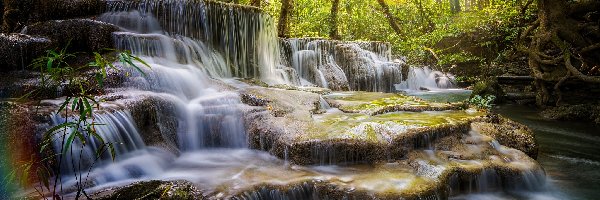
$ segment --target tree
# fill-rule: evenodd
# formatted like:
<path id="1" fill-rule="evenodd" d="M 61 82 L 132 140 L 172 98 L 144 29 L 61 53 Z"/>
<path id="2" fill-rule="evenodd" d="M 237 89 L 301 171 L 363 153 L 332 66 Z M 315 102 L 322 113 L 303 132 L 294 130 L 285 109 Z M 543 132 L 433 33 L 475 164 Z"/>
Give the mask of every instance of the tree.
<path id="1" fill-rule="evenodd" d="M 589 83 L 600 84 L 600 77 L 598 73 L 600 61 L 600 32 L 598 28 L 600 15 L 596 12 L 600 9 L 600 2 L 594 1 L 587 1 L 569 2 L 565 0 L 537 0 L 539 10 L 537 20 L 521 34 L 519 50 L 527 54 L 529 58 L 528 63 L 535 81 L 538 92 L 537 99 L 537 104 L 543 106 L 548 104 L 553 94 L 556 99 L 556 104 L 560 104 L 561 96 L 560 88 L 565 81 L 573 78 Z M 547 83 L 555 83 L 553 87 L 548 87 Z"/>
<path id="2" fill-rule="evenodd" d="M 333 0 L 331 9 L 330 22 L 330 31 L 329 36 L 331 39 L 338 40 L 342 37 L 339 36 L 338 29 L 338 18 L 339 4 L 339 0 Z"/>
<path id="3" fill-rule="evenodd" d="M 282 5 L 278 23 L 278 36 L 281 37 L 288 37 L 289 31 L 289 21 L 290 15 L 293 9 L 293 0 L 282 0 Z"/>
<path id="4" fill-rule="evenodd" d="M 260 9 L 261 5 L 261 1 L 263 0 L 252 0 L 251 3 L 252 6 L 259 7 Z"/>
<path id="5" fill-rule="evenodd" d="M 395 32 L 399 35 L 402 35 L 401 30 L 398 24 L 396 23 L 395 18 L 391 12 L 388 5 L 386 4 L 384 0 L 378 0 L 379 5 L 381 6 L 386 17 L 387 18 L 390 25 Z"/>

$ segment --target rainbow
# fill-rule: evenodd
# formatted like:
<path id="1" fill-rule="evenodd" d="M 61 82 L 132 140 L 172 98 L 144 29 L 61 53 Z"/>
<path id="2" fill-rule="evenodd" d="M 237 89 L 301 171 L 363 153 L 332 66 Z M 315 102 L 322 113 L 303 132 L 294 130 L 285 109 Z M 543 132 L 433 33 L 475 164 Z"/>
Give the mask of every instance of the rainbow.
<path id="1" fill-rule="evenodd" d="M 33 113 L 29 108 L 33 106 L 21 106 L 8 102 L 4 101 L 0 103 L 0 199 L 11 199 L 20 192 L 22 188 L 27 188 L 38 182 L 37 173 L 40 162 L 40 157 L 38 151 L 39 148 L 36 142 L 35 136 L 37 123 L 33 119 Z M 26 172 L 26 176 L 22 175 Z M 27 168 L 28 164 L 31 167 Z"/>

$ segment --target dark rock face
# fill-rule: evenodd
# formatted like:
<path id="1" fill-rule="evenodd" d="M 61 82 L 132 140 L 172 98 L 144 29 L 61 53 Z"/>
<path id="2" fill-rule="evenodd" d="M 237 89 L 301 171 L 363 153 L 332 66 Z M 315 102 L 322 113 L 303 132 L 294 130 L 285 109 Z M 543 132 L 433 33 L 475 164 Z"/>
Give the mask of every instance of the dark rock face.
<path id="1" fill-rule="evenodd" d="M 119 27 L 107 23 L 86 19 L 73 19 L 69 20 L 60 20 L 41 22 L 27 26 L 24 32 L 30 35 L 36 35 L 45 36 L 62 45 L 70 44 L 69 48 L 86 51 L 97 51 L 106 48 L 111 48 L 114 46 L 112 38 L 112 33 L 118 31 Z"/>
<path id="2" fill-rule="evenodd" d="M 49 39 L 41 37 L 37 37 L 26 35 L 14 33 L 10 34 L 6 34 L 0 33 L 0 72 L 4 72 L 8 71 L 26 69 L 30 62 L 37 57 L 45 55 L 45 50 L 51 48 L 55 45 Z"/>
<path id="3" fill-rule="evenodd" d="M 175 114 L 175 110 L 174 105 L 165 100 L 155 97 L 149 97 L 130 103 L 129 108 L 134 120 L 141 134 L 145 144 L 149 146 L 156 146 L 161 147 L 174 153 L 179 153 L 177 146 L 177 136 L 176 136 L 178 124 L 177 116 Z"/>
<path id="4" fill-rule="evenodd" d="M 64 19 L 78 17 L 93 16 L 101 13 L 104 8 L 104 3 L 99 0 L 4 0 L 3 17 L 0 17 L 2 20 L 2 32 L 18 32 L 27 25 L 37 22 L 49 20 Z"/>

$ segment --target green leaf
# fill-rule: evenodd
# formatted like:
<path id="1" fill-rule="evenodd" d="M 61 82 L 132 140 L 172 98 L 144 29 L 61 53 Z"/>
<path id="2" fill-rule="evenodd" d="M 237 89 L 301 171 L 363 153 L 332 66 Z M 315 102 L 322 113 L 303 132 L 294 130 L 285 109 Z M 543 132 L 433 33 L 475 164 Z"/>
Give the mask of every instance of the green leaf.
<path id="1" fill-rule="evenodd" d="M 63 149 L 62 153 L 65 154 L 66 154 L 66 153 L 71 146 L 72 143 L 75 137 L 75 136 L 79 134 L 79 130 L 78 132 L 75 128 L 72 133 L 69 136 L 63 148 Z"/>
<path id="2" fill-rule="evenodd" d="M 107 145 L 113 161 L 113 163 L 116 157 L 116 152 L 112 143 L 108 143 L 108 145 Z"/>
<path id="3" fill-rule="evenodd" d="M 79 97 L 77 97 L 73 98 L 73 99 L 71 107 L 71 110 L 74 111 L 75 111 L 76 106 L 77 108 L 77 104 L 79 101 Z"/>
<path id="4" fill-rule="evenodd" d="M 60 107 L 57 112 L 60 113 L 69 103 L 72 97 L 67 97 Z"/>

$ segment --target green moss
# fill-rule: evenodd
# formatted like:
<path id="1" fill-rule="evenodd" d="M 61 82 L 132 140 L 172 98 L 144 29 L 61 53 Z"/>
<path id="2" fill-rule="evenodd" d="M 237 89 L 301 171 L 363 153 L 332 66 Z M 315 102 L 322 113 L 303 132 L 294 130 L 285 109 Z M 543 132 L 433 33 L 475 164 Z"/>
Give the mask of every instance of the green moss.
<path id="1" fill-rule="evenodd" d="M 462 111 L 439 111 L 417 112 L 396 112 L 373 116 L 359 113 L 332 113 L 315 116 L 315 123 L 310 127 L 308 131 L 300 140 L 306 140 L 317 139 L 321 140 L 336 139 L 354 139 L 369 142 L 382 142 L 387 141 L 385 136 L 388 129 L 396 134 L 401 134 L 402 132 L 412 128 L 434 126 L 445 124 L 451 124 L 467 120 L 484 114 L 480 112 L 470 112 Z"/>

